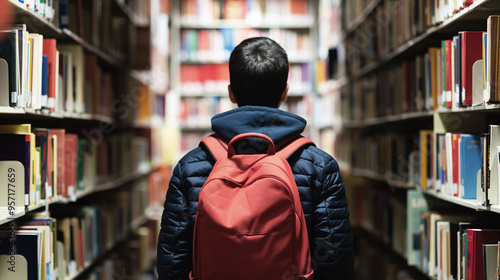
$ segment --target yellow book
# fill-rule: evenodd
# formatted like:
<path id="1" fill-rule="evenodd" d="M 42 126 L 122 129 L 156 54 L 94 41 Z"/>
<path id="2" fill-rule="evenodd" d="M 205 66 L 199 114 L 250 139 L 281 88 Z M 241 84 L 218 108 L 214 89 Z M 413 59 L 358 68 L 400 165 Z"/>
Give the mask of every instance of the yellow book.
<path id="1" fill-rule="evenodd" d="M 21 124 L 17 125 L 0 125 L 0 134 L 30 134 L 31 132 L 31 124 Z"/>
<path id="2" fill-rule="evenodd" d="M 431 109 L 437 109 L 438 107 L 438 98 L 439 94 L 438 79 L 438 73 L 439 69 L 438 64 L 439 54 L 440 48 L 435 47 L 431 47 L 430 49 L 429 47 L 429 57 L 431 64 L 431 95 L 433 100 L 433 104 Z"/>

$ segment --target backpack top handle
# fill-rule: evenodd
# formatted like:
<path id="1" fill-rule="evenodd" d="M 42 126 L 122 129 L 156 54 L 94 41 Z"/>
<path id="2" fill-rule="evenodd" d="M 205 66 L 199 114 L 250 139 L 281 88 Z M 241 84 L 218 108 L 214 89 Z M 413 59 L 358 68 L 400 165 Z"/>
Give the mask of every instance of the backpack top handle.
<path id="1" fill-rule="evenodd" d="M 258 133 L 244 133 L 236 136 L 232 138 L 228 145 L 228 157 L 232 157 L 236 154 L 233 145 L 236 142 L 240 140 L 251 138 L 253 138 L 265 140 L 269 143 L 267 153 L 269 155 L 274 155 L 275 153 L 275 146 L 271 138 L 266 135 Z"/>

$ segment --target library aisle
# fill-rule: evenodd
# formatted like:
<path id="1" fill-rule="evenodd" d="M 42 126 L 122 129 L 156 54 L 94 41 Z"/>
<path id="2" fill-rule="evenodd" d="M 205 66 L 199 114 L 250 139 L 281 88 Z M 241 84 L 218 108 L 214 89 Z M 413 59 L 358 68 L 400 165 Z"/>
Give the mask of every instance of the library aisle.
<path id="1" fill-rule="evenodd" d="M 496 0 L 55 0 L 0 0 L 0 181 L 0 262 L 0 279 L 65 280 L 157 279 L 156 250 L 160 220 L 172 170 L 178 160 L 211 133 L 211 116 L 235 108 L 227 96 L 229 54 L 238 43 L 249 37 L 268 36 L 283 46 L 289 56 L 289 97 L 280 109 L 302 116 L 309 124 L 303 133 L 338 161 L 346 189 L 354 242 L 356 279 L 434 279 L 441 280 L 496 279 L 500 272 L 500 2 Z"/>

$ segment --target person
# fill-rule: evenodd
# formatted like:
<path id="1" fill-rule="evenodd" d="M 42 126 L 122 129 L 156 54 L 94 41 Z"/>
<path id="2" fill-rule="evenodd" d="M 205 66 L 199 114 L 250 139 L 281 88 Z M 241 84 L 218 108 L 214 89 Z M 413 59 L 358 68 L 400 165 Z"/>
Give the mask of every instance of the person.
<path id="1" fill-rule="evenodd" d="M 238 108 L 215 115 L 212 119 L 212 129 L 221 138 L 228 142 L 235 136 L 242 133 L 253 132 L 266 134 L 276 143 L 302 133 L 306 126 L 306 121 L 299 116 L 278 109 L 281 103 L 286 101 L 289 87 L 287 83 L 289 66 L 287 54 L 283 48 L 269 37 L 253 37 L 245 40 L 235 47 L 230 57 L 229 63 L 230 83 L 228 90 L 230 100 L 238 105 Z M 354 274 L 353 261 L 353 241 L 345 189 L 337 162 L 329 155 L 315 146 L 308 146 L 298 151 L 288 159 L 294 175 L 306 220 L 311 256 L 311 266 L 314 271 L 314 280 L 331 279 L 352 279 Z M 173 279 L 189 279 L 188 275 L 192 268 L 192 253 L 193 233 L 199 193 L 215 162 L 202 144 L 201 145 L 188 153 L 179 161 L 174 170 L 167 193 L 162 216 L 157 251 L 157 270 L 160 280 Z"/>

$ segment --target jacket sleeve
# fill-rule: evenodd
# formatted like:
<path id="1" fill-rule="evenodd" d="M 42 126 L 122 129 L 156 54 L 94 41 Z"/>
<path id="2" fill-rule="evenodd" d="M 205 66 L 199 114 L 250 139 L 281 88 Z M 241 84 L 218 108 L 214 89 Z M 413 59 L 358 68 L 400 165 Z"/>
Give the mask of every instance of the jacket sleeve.
<path id="1" fill-rule="evenodd" d="M 332 159 L 323 170 L 323 175 L 320 181 L 321 185 L 319 188 L 320 192 L 315 201 L 313 220 L 313 243 L 311 247 L 312 266 L 315 271 L 315 280 L 323 280 L 330 279 L 341 280 L 354 278 L 353 240 L 349 218 L 349 212 L 345 193 L 345 189 L 337 162 Z"/>
<path id="2" fill-rule="evenodd" d="M 172 279 L 187 280 L 192 266 L 191 252 L 192 236 L 192 231 L 190 228 L 190 209 L 188 204 L 186 195 L 182 187 L 181 164 L 179 163 L 175 168 L 169 184 L 161 220 L 161 229 L 159 234 L 157 252 L 157 270 L 160 280 L 170 280 Z"/>

